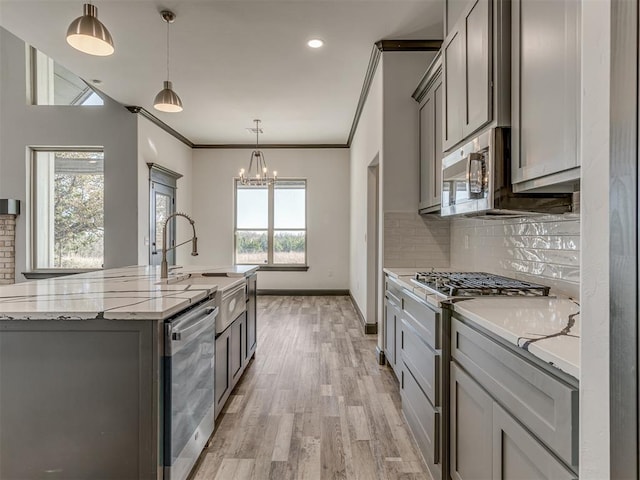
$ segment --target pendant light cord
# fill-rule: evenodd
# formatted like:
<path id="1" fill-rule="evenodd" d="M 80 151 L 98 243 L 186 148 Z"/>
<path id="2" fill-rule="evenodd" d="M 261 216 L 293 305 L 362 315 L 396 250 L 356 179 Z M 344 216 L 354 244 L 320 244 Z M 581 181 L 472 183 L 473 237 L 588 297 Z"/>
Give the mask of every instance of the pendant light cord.
<path id="1" fill-rule="evenodd" d="M 166 45 L 167 51 L 167 60 L 166 64 L 167 68 L 167 81 L 169 81 L 169 56 L 170 58 L 169 51 L 169 44 L 170 46 L 169 39 L 169 29 L 170 23 L 171 22 L 167 21 L 167 36 L 166 34 L 167 39 L 166 43 L 168 44 Z"/>

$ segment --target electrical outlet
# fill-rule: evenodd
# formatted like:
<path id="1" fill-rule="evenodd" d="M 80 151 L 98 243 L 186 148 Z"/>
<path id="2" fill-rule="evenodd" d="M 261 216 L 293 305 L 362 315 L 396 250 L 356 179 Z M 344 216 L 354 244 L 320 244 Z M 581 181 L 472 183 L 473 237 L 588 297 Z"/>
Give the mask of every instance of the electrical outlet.
<path id="1" fill-rule="evenodd" d="M 465 249 L 469 249 L 469 236 L 467 233 L 464 238 L 464 247 Z"/>
<path id="2" fill-rule="evenodd" d="M 333 272 L 332 270 L 328 270 L 328 277 L 333 277 Z"/>

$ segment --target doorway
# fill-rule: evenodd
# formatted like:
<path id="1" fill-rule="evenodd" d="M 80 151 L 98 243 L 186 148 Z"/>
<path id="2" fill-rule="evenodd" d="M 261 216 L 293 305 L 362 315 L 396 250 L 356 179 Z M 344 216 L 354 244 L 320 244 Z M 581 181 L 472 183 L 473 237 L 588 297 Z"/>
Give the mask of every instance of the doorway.
<path id="1" fill-rule="evenodd" d="M 373 333 L 382 330 L 378 328 L 378 305 L 379 295 L 378 280 L 380 276 L 379 271 L 380 267 L 379 262 L 379 179 L 379 155 L 377 155 L 368 167 L 367 176 L 367 218 L 366 237 L 367 259 L 366 292 L 365 333 Z"/>
<path id="2" fill-rule="evenodd" d="M 149 265 L 160 265 L 162 260 L 163 240 L 163 230 L 166 219 L 176 211 L 176 197 L 177 181 L 182 175 L 155 164 L 148 164 L 150 171 L 150 200 L 149 223 Z M 174 217 L 167 226 L 167 248 L 175 247 L 176 236 Z M 167 261 L 169 265 L 175 265 L 175 252 L 172 250 L 167 252 Z"/>

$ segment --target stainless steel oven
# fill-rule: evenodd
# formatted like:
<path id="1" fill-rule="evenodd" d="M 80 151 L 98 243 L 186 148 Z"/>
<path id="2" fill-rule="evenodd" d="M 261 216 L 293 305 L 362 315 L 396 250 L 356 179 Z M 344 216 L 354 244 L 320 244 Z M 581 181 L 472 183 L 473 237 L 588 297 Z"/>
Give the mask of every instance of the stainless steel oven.
<path id="1" fill-rule="evenodd" d="M 572 210 L 572 194 L 550 192 L 538 193 L 513 193 L 511 185 L 510 130 L 506 128 L 490 128 L 467 143 L 453 151 L 442 159 L 442 173 L 441 215 L 446 216 L 463 214 L 468 215 L 521 215 L 525 213 L 564 213 Z"/>
<path id="2" fill-rule="evenodd" d="M 218 310 L 213 299 L 204 302 L 185 313 L 165 323 L 164 392 L 164 479 L 181 480 L 186 479 L 214 429 L 214 383 L 215 329 Z"/>

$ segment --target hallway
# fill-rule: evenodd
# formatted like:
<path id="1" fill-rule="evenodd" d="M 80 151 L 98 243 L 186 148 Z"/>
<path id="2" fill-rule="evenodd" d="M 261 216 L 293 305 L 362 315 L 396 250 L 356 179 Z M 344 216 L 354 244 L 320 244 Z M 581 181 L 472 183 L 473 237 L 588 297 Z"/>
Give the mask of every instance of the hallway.
<path id="1" fill-rule="evenodd" d="M 298 297 L 258 296 L 258 345 L 255 357 L 218 418 L 216 431 L 210 446 L 203 454 L 191 478 L 195 480 L 268 479 L 388 479 L 425 480 L 430 479 L 401 413 L 398 385 L 390 369 L 377 365 L 375 357 L 376 335 L 365 336 L 349 296 L 324 297 L 320 296 Z"/>

